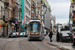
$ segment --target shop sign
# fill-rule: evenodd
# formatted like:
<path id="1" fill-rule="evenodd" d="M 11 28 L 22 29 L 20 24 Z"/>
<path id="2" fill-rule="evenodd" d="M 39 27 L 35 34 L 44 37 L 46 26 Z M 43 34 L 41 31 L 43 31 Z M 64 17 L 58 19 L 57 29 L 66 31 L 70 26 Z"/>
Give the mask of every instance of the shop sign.
<path id="1" fill-rule="evenodd" d="M 12 26 L 12 29 L 14 29 L 14 26 Z"/>
<path id="2" fill-rule="evenodd" d="M 15 26 L 15 23 L 12 23 L 13 26 Z"/>
<path id="3" fill-rule="evenodd" d="M 18 21 L 14 22 L 17 24 L 18 24 Z"/>

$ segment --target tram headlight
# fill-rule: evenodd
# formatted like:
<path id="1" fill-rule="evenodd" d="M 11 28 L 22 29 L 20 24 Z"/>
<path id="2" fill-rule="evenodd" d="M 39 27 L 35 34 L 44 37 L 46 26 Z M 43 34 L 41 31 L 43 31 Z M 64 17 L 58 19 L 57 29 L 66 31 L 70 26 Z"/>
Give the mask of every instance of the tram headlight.
<path id="1" fill-rule="evenodd" d="M 40 33 L 41 32 L 33 33 L 31 31 L 30 35 L 39 35 Z"/>
<path id="2" fill-rule="evenodd" d="M 30 32 L 30 35 L 34 35 L 34 33 Z"/>

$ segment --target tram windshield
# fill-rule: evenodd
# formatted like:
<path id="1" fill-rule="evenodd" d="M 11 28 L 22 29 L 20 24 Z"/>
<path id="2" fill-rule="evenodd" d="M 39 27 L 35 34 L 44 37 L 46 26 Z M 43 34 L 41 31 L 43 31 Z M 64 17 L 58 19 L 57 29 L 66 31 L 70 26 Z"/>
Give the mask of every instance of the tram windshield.
<path id="1" fill-rule="evenodd" d="M 41 31 L 40 30 L 40 23 L 31 23 L 30 26 L 30 31 L 34 33 Z"/>

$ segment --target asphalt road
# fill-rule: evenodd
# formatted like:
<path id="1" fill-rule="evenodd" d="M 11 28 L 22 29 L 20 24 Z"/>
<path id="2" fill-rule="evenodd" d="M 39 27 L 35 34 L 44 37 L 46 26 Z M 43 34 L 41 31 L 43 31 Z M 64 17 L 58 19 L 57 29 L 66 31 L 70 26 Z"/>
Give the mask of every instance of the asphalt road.
<path id="1" fill-rule="evenodd" d="M 23 37 L 24 38 L 11 38 L 3 39 L 5 38 L 0 38 L 0 50 L 60 50 L 58 48 L 51 46 L 47 44 L 48 40 L 44 39 L 43 41 L 28 41 L 27 38 Z"/>

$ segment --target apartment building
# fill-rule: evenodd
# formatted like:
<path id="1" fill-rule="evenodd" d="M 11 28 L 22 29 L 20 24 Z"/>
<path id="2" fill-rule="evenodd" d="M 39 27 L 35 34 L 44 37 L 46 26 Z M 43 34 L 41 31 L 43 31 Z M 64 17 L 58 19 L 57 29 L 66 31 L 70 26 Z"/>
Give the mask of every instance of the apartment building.
<path id="1" fill-rule="evenodd" d="M 0 36 L 3 31 L 3 26 L 2 28 L 1 24 L 5 22 L 2 20 L 4 13 L 4 3 L 0 1 L 0 34 Z"/>
<path id="2" fill-rule="evenodd" d="M 50 15 L 51 11 L 51 6 L 50 8 L 49 4 L 47 0 L 43 0 L 42 4 L 43 4 L 42 8 L 43 12 L 42 10 L 43 14 L 43 17 L 42 15 L 44 27 L 46 30 L 50 30 L 50 24 L 51 20 L 50 22 L 51 13 Z"/>
<path id="3" fill-rule="evenodd" d="M 34 3 L 31 8 L 32 9 L 31 11 L 32 11 L 31 16 L 32 18 L 36 18 L 41 20 L 44 27 L 46 30 L 50 30 L 50 17 L 51 15 L 50 15 L 51 9 L 48 2 L 47 2 L 47 0 L 37 0 L 37 3 L 36 4 Z M 34 15 L 35 12 L 35 15 Z M 33 3 L 33 2 L 32 3 Z M 35 9 L 36 9 L 36 10 Z M 34 11 L 33 11 L 34 10 Z M 35 11 L 36 11 L 36 12 Z"/>
<path id="4" fill-rule="evenodd" d="M 27 24 L 29 21 L 31 17 L 31 0 L 25 0 L 25 10 L 24 8 L 25 16 L 25 23 Z"/>
<path id="5" fill-rule="evenodd" d="M 56 25 L 55 27 L 56 23 L 56 19 L 55 16 L 51 16 L 50 19 L 51 23 L 50 24 L 50 29 L 54 32 L 56 31 L 56 27 L 55 29 Z"/>
<path id="6" fill-rule="evenodd" d="M 69 26 L 71 30 L 74 30 L 75 30 L 75 0 L 71 0 L 71 2 L 69 14 Z M 71 29 L 71 28 L 72 28 L 73 29 Z"/>
<path id="7" fill-rule="evenodd" d="M 21 22 L 22 22 L 22 0 L 17 0 L 18 4 L 18 21 Z"/>
<path id="8" fill-rule="evenodd" d="M 22 26 L 22 0 L 16 0 L 17 6 L 18 7 L 17 10 L 19 10 L 15 12 L 17 13 L 16 16 L 17 14 L 18 26 L 17 24 L 18 32 Z"/>
<path id="9" fill-rule="evenodd" d="M 31 19 L 34 19 L 36 16 L 36 11 L 37 7 L 36 9 L 37 3 L 38 0 L 31 0 Z"/>

